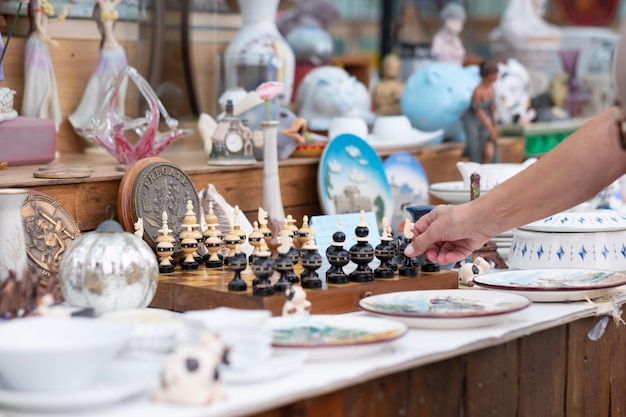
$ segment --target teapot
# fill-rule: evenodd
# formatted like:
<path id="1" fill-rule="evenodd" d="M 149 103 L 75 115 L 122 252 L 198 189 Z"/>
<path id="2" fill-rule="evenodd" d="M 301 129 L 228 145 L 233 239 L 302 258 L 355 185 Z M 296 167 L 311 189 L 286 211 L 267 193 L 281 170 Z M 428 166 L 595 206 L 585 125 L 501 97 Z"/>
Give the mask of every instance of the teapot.
<path id="1" fill-rule="evenodd" d="M 474 173 L 480 174 L 480 190 L 489 190 L 525 169 L 538 160 L 535 158 L 530 158 L 522 163 L 499 163 L 483 164 L 475 162 L 469 162 L 461 161 L 457 162 L 457 168 L 460 172 L 463 178 L 464 188 L 470 189 L 470 176 Z"/>

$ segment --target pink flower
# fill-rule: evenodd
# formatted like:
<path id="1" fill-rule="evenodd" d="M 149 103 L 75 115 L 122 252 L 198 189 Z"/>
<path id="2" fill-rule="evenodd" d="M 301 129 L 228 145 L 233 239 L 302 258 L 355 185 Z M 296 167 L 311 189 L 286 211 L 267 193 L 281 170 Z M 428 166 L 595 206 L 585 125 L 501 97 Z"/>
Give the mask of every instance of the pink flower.
<path id="1" fill-rule="evenodd" d="M 256 90 L 256 92 L 262 100 L 272 100 L 282 92 L 283 92 L 284 87 L 283 83 L 279 82 L 275 82 L 269 81 L 271 82 L 266 82 L 260 85 Z"/>

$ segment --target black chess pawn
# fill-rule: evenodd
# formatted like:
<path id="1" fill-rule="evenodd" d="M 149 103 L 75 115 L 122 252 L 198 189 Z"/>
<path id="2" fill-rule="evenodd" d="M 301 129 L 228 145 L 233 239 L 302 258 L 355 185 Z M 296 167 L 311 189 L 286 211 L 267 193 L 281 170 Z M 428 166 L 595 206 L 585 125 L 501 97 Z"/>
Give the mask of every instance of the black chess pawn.
<path id="1" fill-rule="evenodd" d="M 415 205 L 409 206 L 406 209 L 412 216 L 414 222 L 416 222 L 423 216 L 431 211 L 435 207 L 432 205 Z M 417 257 L 421 260 L 421 271 L 424 273 L 435 273 L 440 271 L 440 266 L 438 263 L 429 261 L 426 256 L 421 256 Z M 473 184 L 471 188 L 471 199 L 476 198 L 475 193 L 479 193 L 479 184 L 480 176 L 472 178 Z M 474 189 L 478 186 L 478 190 Z"/>
<path id="2" fill-rule="evenodd" d="M 350 253 L 344 247 L 346 236 L 342 229 L 342 220 L 339 219 L 338 229 L 332 236 L 333 241 L 326 251 L 326 256 L 331 266 L 326 272 L 326 280 L 327 284 L 345 284 L 349 282 L 349 277 L 342 268 L 350 262 Z"/>
<path id="3" fill-rule="evenodd" d="M 322 265 L 323 260 L 315 243 L 314 228 L 312 225 L 308 235 L 308 239 L 301 248 L 302 253 L 301 256 L 301 263 L 304 269 L 301 275 L 301 284 L 303 288 L 310 289 L 317 289 L 322 287 L 322 282 L 318 275 L 317 271 Z"/>
<path id="4" fill-rule="evenodd" d="M 357 268 L 352 272 L 349 275 L 351 281 L 361 283 L 366 282 L 370 282 L 374 280 L 374 274 L 369 264 L 374 258 L 374 249 L 368 241 L 369 228 L 365 222 L 365 215 L 364 211 L 361 211 L 359 224 L 355 227 L 355 232 L 357 243 L 351 247 L 349 251 L 350 255 L 350 259 L 353 263 L 357 264 Z"/>
<path id="5" fill-rule="evenodd" d="M 277 249 L 278 254 L 274 263 L 274 269 L 281 274 L 278 281 L 274 285 L 275 290 L 278 292 L 283 292 L 290 287 L 291 287 L 292 283 L 289 278 L 289 274 L 294 275 L 292 258 L 289 254 L 291 239 L 286 235 L 281 236 L 280 244 Z"/>
<path id="6" fill-rule="evenodd" d="M 412 229 L 413 227 L 413 223 L 407 219 L 404 224 L 404 229 L 403 238 L 399 250 L 402 261 L 399 267 L 398 271 L 399 275 L 409 277 L 414 277 L 418 275 L 418 270 L 419 264 L 416 260 L 416 258 L 408 257 L 403 253 L 405 249 L 411 242 L 413 235 Z"/>
<path id="7" fill-rule="evenodd" d="M 241 271 L 245 270 L 248 264 L 247 257 L 245 253 L 241 251 L 240 245 L 236 245 L 235 254 L 230 258 L 229 269 L 234 272 L 233 279 L 229 282 L 228 287 L 229 291 L 246 291 L 247 287 L 246 282 L 242 279 L 241 275 Z"/>
<path id="8" fill-rule="evenodd" d="M 396 252 L 396 248 L 393 243 L 393 238 L 388 235 L 385 226 L 380 238 L 381 242 L 376 247 L 374 253 L 375 256 L 380 262 L 379 266 L 374 270 L 374 278 L 393 278 L 395 274 L 390 262 Z"/>
<path id="9" fill-rule="evenodd" d="M 271 254 L 264 240 L 254 260 L 252 268 L 255 278 L 253 282 L 253 295 L 260 296 L 270 296 L 275 294 L 275 288 L 271 283 L 270 278 L 274 271 L 274 267 Z"/>
<path id="10" fill-rule="evenodd" d="M 231 226 L 229 230 L 223 239 L 224 246 L 229 249 L 228 253 L 224 259 L 224 265 L 228 265 L 232 256 L 234 256 L 235 252 L 236 245 L 241 244 L 241 238 L 234 228 L 234 225 L 231 224 Z"/>

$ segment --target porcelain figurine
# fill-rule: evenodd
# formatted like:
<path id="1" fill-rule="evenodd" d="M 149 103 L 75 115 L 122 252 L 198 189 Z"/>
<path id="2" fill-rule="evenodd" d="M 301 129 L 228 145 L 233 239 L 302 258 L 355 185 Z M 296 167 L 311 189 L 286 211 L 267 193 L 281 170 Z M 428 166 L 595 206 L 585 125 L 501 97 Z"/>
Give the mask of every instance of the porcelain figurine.
<path id="1" fill-rule="evenodd" d="M 219 336 L 215 334 L 202 334 L 197 345 L 193 346 L 178 346 L 173 353 L 166 357 L 161 377 L 161 383 L 152 398 L 157 401 L 199 406 L 211 404 L 226 399 L 226 394 L 219 377 L 219 367 L 225 360 L 227 352 Z"/>
<path id="2" fill-rule="evenodd" d="M 234 106 L 232 102 L 228 101 L 226 107 L 226 113 L 219 121 L 211 137 L 211 150 L 208 161 L 208 165 L 247 165 L 256 164 L 256 160 L 254 156 L 252 138 L 246 131 L 240 119 L 233 114 Z"/>
<path id="3" fill-rule="evenodd" d="M 504 61 L 498 62 L 498 77 L 494 85 L 496 100 L 496 108 L 497 122 L 500 124 L 516 124 L 524 126 L 532 122 L 536 116 L 536 112 L 531 106 L 531 82 L 529 74 L 525 67 L 516 59 L 511 58 Z"/>
<path id="4" fill-rule="evenodd" d="M 285 290 L 285 298 L 287 300 L 283 306 L 282 312 L 282 316 L 303 316 L 310 315 L 312 304 L 307 298 L 306 293 L 302 287 L 298 285 L 294 285 Z"/>
<path id="5" fill-rule="evenodd" d="M 332 119 L 336 117 L 358 117 L 364 119 L 369 126 L 374 122 L 374 116 L 370 109 L 371 105 L 370 95 L 366 87 L 343 69 L 335 66 L 321 66 L 309 72 L 302 81 L 297 91 L 296 100 L 297 114 L 306 120 L 310 129 L 325 131 L 329 129 Z"/>
<path id="6" fill-rule="evenodd" d="M 357 268 L 349 274 L 350 281 L 361 283 L 374 281 L 374 273 L 369 264 L 374 258 L 374 249 L 368 241 L 369 229 L 365 220 L 365 215 L 364 211 L 360 211 L 360 221 L 355 228 L 356 239 L 357 243 L 351 247 L 349 251 L 350 255 L 350 260 L 357 265 Z"/>
<path id="7" fill-rule="evenodd" d="M 435 35 L 432 40 L 431 53 L 436 61 L 441 62 L 445 62 L 462 66 L 466 52 L 461 40 L 460 35 L 464 27 L 467 16 L 465 9 L 461 4 L 454 2 L 449 2 L 444 6 L 439 15 L 442 25 L 438 32 Z"/>
<path id="8" fill-rule="evenodd" d="M 399 57 L 395 54 L 390 54 L 384 57 L 382 64 L 382 80 L 377 84 L 372 93 L 372 98 L 375 110 L 378 116 L 401 115 L 402 113 L 400 101 L 404 87 L 404 82 L 399 79 L 400 74 L 401 64 Z"/>
<path id="9" fill-rule="evenodd" d="M 498 136 L 496 114 L 495 91 L 493 86 L 498 76 L 498 67 L 496 63 L 489 61 L 483 61 L 480 66 L 480 72 L 481 80 L 478 86 L 474 90 L 471 99 L 470 105 L 462 117 L 463 128 L 466 136 L 466 145 L 461 156 L 468 157 L 471 162 L 487 163 L 499 162 L 499 149 L 496 141 Z"/>
<path id="10" fill-rule="evenodd" d="M 462 67 L 452 64 L 435 62 L 427 65 L 414 72 L 407 81 L 401 99 L 401 107 L 403 112 L 409 119 L 414 128 L 424 131 L 431 132 L 444 128 L 444 140 L 463 142 L 466 138 L 461 122 L 461 117 L 469 106 L 474 88 L 480 83 L 479 71 L 477 66 Z"/>
<path id="11" fill-rule="evenodd" d="M 479 256 L 476 256 L 472 262 L 468 262 L 462 265 L 459 269 L 458 273 L 459 279 L 459 283 L 464 285 L 471 286 L 475 286 L 473 281 L 475 277 L 486 272 L 490 269 L 491 265 L 486 260 Z"/>
<path id="12" fill-rule="evenodd" d="M 34 117 L 53 120 L 57 131 L 62 120 L 62 115 L 58 95 L 58 91 L 53 63 L 49 52 L 48 45 L 58 46 L 57 42 L 52 40 L 47 34 L 48 24 L 57 21 L 64 21 L 70 7 L 65 8 L 61 14 L 56 15 L 54 7 L 46 0 L 31 0 L 28 7 L 28 15 L 30 24 L 28 40 L 25 47 L 24 88 L 21 115 L 27 117 Z"/>
<path id="13" fill-rule="evenodd" d="M 93 17 L 102 36 L 99 61 L 88 83 L 78 106 L 68 118 L 69 122 L 74 128 L 90 126 L 92 118 L 96 116 L 105 96 L 106 90 L 113 84 L 115 79 L 127 65 L 126 52 L 116 39 L 114 32 L 114 25 L 119 16 L 116 8 L 123 0 L 97 0 L 94 7 Z M 115 111 L 122 117 L 125 113 L 125 102 L 127 83 L 127 78 L 120 87 Z"/>
<path id="14" fill-rule="evenodd" d="M 566 120 L 571 118 L 570 112 L 564 107 L 569 93 L 569 76 L 564 72 L 558 72 L 552 76 L 548 84 L 546 91 L 532 98 L 531 103 L 532 107 L 536 109 L 537 115 L 535 121 L 540 122 L 549 122 L 561 120 Z"/>

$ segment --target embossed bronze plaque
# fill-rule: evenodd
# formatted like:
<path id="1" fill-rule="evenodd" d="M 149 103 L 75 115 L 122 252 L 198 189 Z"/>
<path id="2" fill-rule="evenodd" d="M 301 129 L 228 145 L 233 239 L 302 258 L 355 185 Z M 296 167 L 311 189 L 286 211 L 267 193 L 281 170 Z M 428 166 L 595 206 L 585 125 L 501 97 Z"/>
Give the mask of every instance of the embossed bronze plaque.
<path id="1" fill-rule="evenodd" d="M 73 241 L 80 236 L 80 231 L 76 222 L 61 204 L 41 192 L 31 190 L 21 210 L 27 248 L 28 265 L 30 270 L 45 279 L 58 273 L 58 264 L 62 258 L 64 253 Z"/>

